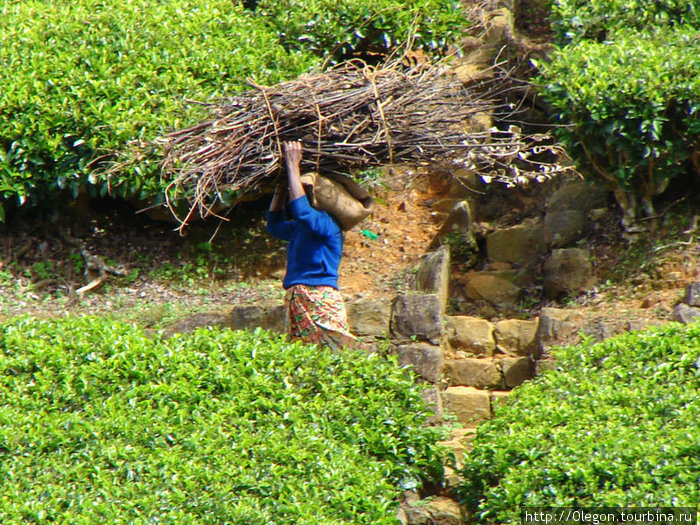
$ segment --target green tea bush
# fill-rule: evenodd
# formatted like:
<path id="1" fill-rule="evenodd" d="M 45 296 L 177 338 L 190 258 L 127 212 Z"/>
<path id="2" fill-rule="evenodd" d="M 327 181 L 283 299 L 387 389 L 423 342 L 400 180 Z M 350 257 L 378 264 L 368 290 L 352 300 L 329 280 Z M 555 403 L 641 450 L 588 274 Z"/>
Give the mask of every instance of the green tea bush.
<path id="1" fill-rule="evenodd" d="M 466 21 L 458 0 L 411 0 L 407 1 L 387 0 L 258 0 L 255 12 L 262 18 L 266 19 L 281 37 L 282 42 L 288 49 L 310 51 L 324 57 L 328 55 L 335 62 L 354 56 L 360 56 L 370 53 L 386 53 L 412 40 L 413 46 L 435 53 L 445 51 L 448 45 L 465 25 Z"/>
<path id="2" fill-rule="evenodd" d="M 699 146 L 700 128 L 697 121 L 700 114 L 700 41 L 697 28 L 690 26 L 645 31 L 618 30 L 613 41 L 600 42 L 585 40 L 556 50 L 549 64 L 540 64 L 543 72 L 543 92 L 562 126 L 558 129 L 559 136 L 584 172 L 602 178 L 614 192 L 625 214 L 625 224 L 631 227 L 642 214 L 650 216 L 654 213 L 652 199 L 666 188 L 674 177 L 688 169 L 687 160 Z"/>
<path id="3" fill-rule="evenodd" d="M 521 506 L 633 507 L 638 506 L 695 507 L 700 499 L 698 480 L 700 476 L 700 400 L 697 394 L 700 389 L 700 323 L 688 326 L 674 325 L 625 335 L 594 345 L 588 343 L 556 350 L 559 371 L 550 371 L 515 390 L 497 410 L 494 419 L 479 425 L 474 451 L 467 455 L 463 472 L 465 480 L 461 495 L 474 512 L 476 521 L 483 523 L 519 523 Z"/>
<path id="4" fill-rule="evenodd" d="M 108 179 L 96 177 L 93 170 L 132 141 L 150 141 L 167 130 L 183 128 L 203 117 L 201 105 L 189 101 L 208 102 L 244 87 L 247 77 L 268 85 L 292 78 L 318 64 L 320 57 L 332 52 L 338 57 L 354 53 L 391 49 L 412 35 L 418 47 L 443 49 L 462 21 L 457 0 L 432 0 L 428 2 L 384 0 L 379 4 L 368 2 L 260 2 L 257 11 L 246 10 L 239 2 L 190 0 L 151 2 L 145 0 L 57 1 L 6 1 L 0 8 L 0 146 L 0 221 L 7 206 L 44 203 L 58 194 L 76 195 L 85 186 L 95 193 L 158 201 L 168 181 L 160 181 L 157 158 L 147 158 Z"/>
<path id="5" fill-rule="evenodd" d="M 262 83 L 273 83 L 296 76 L 317 61 L 305 52 L 289 53 L 278 44 L 278 36 L 234 2 L 223 0 L 206 1 L 180 0 L 161 2 L 135 0 L 90 2 L 86 0 L 46 2 L 35 0 L 4 2 L 0 10 L 0 186 L 0 202 L 35 203 L 64 188 L 76 193 L 85 184 L 98 158 L 135 140 L 148 140 L 169 129 L 185 127 L 200 115 L 197 104 L 185 104 L 186 100 L 209 101 L 243 86 L 248 76 Z M 151 197 L 160 193 L 162 186 L 155 161 L 108 181 L 92 181 L 103 194 L 109 188 L 118 196 Z"/>
<path id="6" fill-rule="evenodd" d="M 203 330 L 166 340 L 146 337 L 140 330 L 120 323 L 90 317 L 58 320 L 17 319 L 0 324 L 0 520 L 4 523 L 32 522 L 99 523 L 321 524 L 393 524 L 400 487 L 415 487 L 426 477 L 439 477 L 442 470 L 435 428 L 425 426 L 427 413 L 417 386 L 394 364 L 379 356 L 353 352 L 337 353 L 286 341 L 259 330 L 253 333 L 222 330 Z"/>
<path id="7" fill-rule="evenodd" d="M 584 39 L 590 39 L 601 42 L 620 29 L 632 29 L 643 30 L 653 27 L 667 27 L 677 25 L 686 25 L 700 29 L 700 7 L 697 3 L 684 0 L 555 0 L 552 5 L 552 25 L 559 43 L 563 44 Z"/>

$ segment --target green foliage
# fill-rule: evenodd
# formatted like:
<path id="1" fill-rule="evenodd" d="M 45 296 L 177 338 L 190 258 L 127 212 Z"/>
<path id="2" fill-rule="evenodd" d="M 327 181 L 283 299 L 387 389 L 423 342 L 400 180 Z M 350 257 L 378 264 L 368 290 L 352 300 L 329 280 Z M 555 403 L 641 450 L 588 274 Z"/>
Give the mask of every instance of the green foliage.
<path id="1" fill-rule="evenodd" d="M 0 325 L 0 451 L 0 517 L 3 522 L 119 523 L 304 524 L 392 524 L 399 487 L 418 485 L 424 475 L 438 476 L 442 470 L 436 442 L 438 430 L 425 426 L 426 412 L 417 386 L 394 364 L 376 355 L 331 352 L 286 341 L 259 330 L 253 333 L 208 329 L 166 340 L 149 337 L 125 324 L 90 317 L 58 320 L 17 319 Z"/>
<path id="2" fill-rule="evenodd" d="M 277 35 L 266 28 L 235 2 L 178 0 L 169 2 L 149 2 L 144 0 L 108 1 L 12 1 L 2 4 L 0 22 L 0 138 L 0 199 L 37 202 L 65 188 L 76 195 L 90 175 L 90 164 L 109 151 L 123 148 L 128 141 L 152 139 L 167 129 L 184 127 L 200 116 L 198 104 L 187 104 L 185 99 L 206 101 L 228 94 L 244 85 L 245 78 L 251 77 L 262 83 L 274 83 L 297 75 L 315 62 L 307 53 L 288 54 L 277 42 Z M 149 198 L 161 192 L 163 184 L 158 178 L 156 162 L 143 165 L 110 181 L 90 180 L 102 195 L 110 189 L 118 196 Z"/>
<path id="3" fill-rule="evenodd" d="M 453 38 L 465 24 L 465 17 L 461 11 L 459 2 L 454 0 L 411 0 L 407 1 L 387 0 L 373 1 L 361 0 L 258 0 L 256 13 L 269 21 L 274 30 L 280 34 L 284 46 L 292 50 L 308 50 L 320 56 L 329 56 L 336 62 L 355 56 L 371 53 L 386 53 L 413 40 L 413 46 L 432 52 L 443 52 Z"/>
<path id="4" fill-rule="evenodd" d="M 558 51 L 544 70 L 549 81 L 546 88 L 548 98 L 559 112 L 558 117 L 563 122 L 572 122 L 576 127 L 576 135 L 564 134 L 569 146 L 579 155 L 585 157 L 584 148 L 601 171 L 614 175 L 627 184 L 639 174 L 648 175 L 651 169 L 656 179 L 679 172 L 679 161 L 686 159 L 694 137 L 690 127 L 700 111 L 700 44 L 695 30 L 685 26 L 679 30 L 657 31 L 652 34 L 621 32 L 613 45 L 603 43 L 585 42 Z"/>
<path id="5" fill-rule="evenodd" d="M 477 244 L 472 235 L 457 231 L 451 231 L 445 235 L 442 242 L 449 247 L 452 261 L 457 263 L 467 268 L 472 267 L 477 261 L 479 252 Z"/>
<path id="6" fill-rule="evenodd" d="M 700 452 L 700 402 L 697 393 L 700 388 L 700 323 L 685 327 L 677 324 L 642 332 L 630 333 L 595 345 L 585 344 L 556 350 L 559 371 L 549 372 L 515 390 L 506 403 L 499 406 L 494 419 L 479 425 L 474 451 L 467 455 L 463 472 L 465 479 L 462 495 L 481 523 L 515 523 L 520 521 L 519 511 L 522 506 L 632 507 L 637 506 L 695 506 L 699 500 Z"/>
<path id="7" fill-rule="evenodd" d="M 685 24 L 700 29 L 700 9 L 696 2 L 681 0 L 554 0 L 552 7 L 552 25 L 559 43 L 563 44 L 584 39 L 589 39 L 600 42 L 610 37 L 616 31 L 622 29 L 632 29 L 643 30 L 653 27 L 666 27 Z"/>
<path id="8" fill-rule="evenodd" d="M 247 77 L 266 85 L 292 78 L 316 65 L 320 57 L 332 52 L 336 58 L 357 53 L 387 51 L 412 36 L 417 46 L 441 51 L 462 22 L 457 0 L 403 3 L 393 0 L 334 3 L 326 1 L 260 2 L 258 12 L 245 9 L 238 2 L 189 0 L 150 3 L 145 0 L 59 1 L 11 0 L 0 7 L 0 153 L 0 222 L 14 205 L 41 204 L 63 192 L 75 196 L 84 187 L 97 194 L 160 202 L 168 182 L 160 179 L 156 150 L 109 179 L 97 177 L 94 170 L 132 141 L 150 141 L 168 130 L 185 128 L 203 117 L 202 106 L 189 101 L 208 102 L 243 88 Z"/>
<path id="9" fill-rule="evenodd" d="M 68 255 L 68 259 L 73 263 L 75 274 L 83 274 L 85 269 L 85 260 L 81 254 L 76 252 L 77 253 L 72 253 Z"/>
<path id="10" fill-rule="evenodd" d="M 148 277 L 165 281 L 170 281 L 170 285 L 183 285 L 190 289 L 194 286 L 220 279 L 226 278 L 230 268 L 236 267 L 230 257 L 214 252 L 211 243 L 200 243 L 193 253 L 179 253 L 177 263 L 167 262 L 148 272 Z"/>
<path id="11" fill-rule="evenodd" d="M 582 41 L 557 50 L 553 55 L 551 63 L 542 65 L 545 98 L 555 108 L 559 121 L 566 126 L 559 127 L 559 135 L 581 168 L 602 178 L 616 191 L 616 195 L 631 222 L 638 213 L 637 204 L 641 202 L 647 215 L 652 213 L 651 199 L 665 189 L 673 178 L 687 168 L 684 164 L 697 146 L 699 131 L 697 123 L 700 112 L 700 41 L 697 37 L 697 29 L 689 26 L 645 31 L 618 30 L 612 42 Z"/>

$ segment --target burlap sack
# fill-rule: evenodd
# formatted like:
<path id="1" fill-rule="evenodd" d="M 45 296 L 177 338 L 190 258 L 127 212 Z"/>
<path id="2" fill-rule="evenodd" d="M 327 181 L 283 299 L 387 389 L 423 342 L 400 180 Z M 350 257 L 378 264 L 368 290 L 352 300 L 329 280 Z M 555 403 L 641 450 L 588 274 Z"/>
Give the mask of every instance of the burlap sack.
<path id="1" fill-rule="evenodd" d="M 334 217 L 338 222 L 343 230 L 347 231 L 367 217 L 372 211 L 374 203 L 373 199 L 367 191 L 348 177 L 331 175 L 324 176 L 314 172 L 302 175 L 301 180 L 304 185 L 312 186 L 311 203 L 315 208 L 325 211 Z"/>

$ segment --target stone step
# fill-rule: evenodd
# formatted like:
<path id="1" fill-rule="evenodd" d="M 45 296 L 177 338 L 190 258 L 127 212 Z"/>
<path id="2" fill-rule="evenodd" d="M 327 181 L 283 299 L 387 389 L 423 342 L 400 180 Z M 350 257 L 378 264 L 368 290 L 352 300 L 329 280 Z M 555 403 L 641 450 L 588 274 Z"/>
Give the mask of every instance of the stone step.
<path id="1" fill-rule="evenodd" d="M 448 387 L 443 393 L 444 401 L 444 408 L 455 415 L 458 421 L 462 424 L 468 426 L 472 426 L 484 420 L 492 418 L 493 412 L 493 407 L 502 402 L 508 395 L 508 391 L 498 390 L 484 390 L 473 387 L 461 386 Z"/>
<path id="2" fill-rule="evenodd" d="M 467 426 L 465 427 L 452 430 L 448 439 L 439 443 L 441 445 L 447 448 L 454 454 L 455 460 L 455 467 L 458 471 L 463 467 L 464 461 L 464 453 L 473 449 L 473 441 L 476 436 L 476 426 Z M 461 483 L 461 478 L 457 472 L 450 467 L 445 467 L 445 480 L 444 484 L 445 488 L 450 489 L 456 488 Z"/>
<path id="3" fill-rule="evenodd" d="M 458 315 L 456 316 L 446 316 L 446 327 L 445 332 L 448 348 L 455 357 L 493 356 L 499 353 L 515 357 L 527 357 L 538 358 L 540 353 L 540 346 L 538 342 L 538 334 L 539 320 L 504 319 L 496 323 L 476 317 Z"/>
<path id="4" fill-rule="evenodd" d="M 477 357 L 466 357 L 457 359 L 447 359 L 444 363 L 444 373 L 449 386 L 465 386 L 483 389 L 508 389 L 513 388 L 534 377 L 535 371 L 534 361 L 529 357 L 495 357 L 491 358 Z"/>
<path id="5" fill-rule="evenodd" d="M 405 525 L 427 525 L 431 524 L 448 525 L 463 525 L 466 521 L 466 516 L 463 510 L 456 501 L 450 498 L 437 496 L 426 500 L 421 500 L 413 502 L 409 501 L 402 504 L 397 515 L 399 522 Z"/>

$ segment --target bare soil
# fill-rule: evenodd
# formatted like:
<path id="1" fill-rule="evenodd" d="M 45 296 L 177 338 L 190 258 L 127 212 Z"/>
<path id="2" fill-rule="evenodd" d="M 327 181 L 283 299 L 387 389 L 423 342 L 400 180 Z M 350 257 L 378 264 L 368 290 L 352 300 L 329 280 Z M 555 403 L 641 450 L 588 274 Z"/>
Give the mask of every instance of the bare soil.
<path id="1" fill-rule="evenodd" d="M 189 313 L 226 310 L 235 304 L 281 300 L 285 260 L 285 246 L 264 232 L 264 214 L 268 198 L 238 206 L 230 213 L 228 222 L 193 223 L 184 237 L 175 232 L 176 224 L 152 220 L 127 204 L 105 200 L 93 200 L 83 197 L 51 214 L 28 213 L 0 226 L 0 320 L 17 315 L 56 316 L 71 314 L 111 315 L 149 326 L 164 326 Z M 659 203 L 658 227 L 634 245 L 625 240 L 619 225 L 619 211 L 611 204 L 609 217 L 578 244 L 594 253 L 598 284 L 586 293 L 556 305 L 543 299 L 535 289 L 515 311 L 496 312 L 463 302 L 452 312 L 489 317 L 516 316 L 535 317 L 543 306 L 571 307 L 588 318 L 647 323 L 667 320 L 688 283 L 700 280 L 700 253 L 698 220 L 700 205 L 696 189 L 681 189 Z M 444 219 L 431 205 L 447 194 L 446 180 L 421 167 L 392 167 L 372 188 L 377 204 L 373 215 L 347 234 L 339 284 L 346 297 L 391 295 L 411 289 L 415 272 Z M 496 227 L 516 223 L 537 210 L 542 198 L 537 191 L 502 192 L 486 205 L 492 209 L 487 223 L 477 224 L 477 235 L 483 236 Z M 544 2 L 532 1 L 522 5 L 516 15 L 517 31 L 534 43 L 548 43 L 552 35 Z M 100 285 L 80 295 L 75 292 L 98 276 L 85 270 L 86 256 L 99 256 L 109 267 L 121 267 L 127 276 L 108 275 Z M 456 282 L 468 268 L 453 256 L 452 277 Z"/>
<path id="2" fill-rule="evenodd" d="M 113 202 L 82 200 L 54 216 L 28 216 L 0 226 L 0 319 L 22 314 L 53 316 L 71 314 L 91 314 L 119 316 L 143 325 L 161 327 L 193 312 L 226 310 L 235 304 L 281 300 L 285 260 L 284 244 L 265 235 L 264 214 L 268 199 L 236 207 L 227 223 L 195 223 L 183 238 L 174 231 L 175 225 L 150 220 L 126 205 Z M 579 244 L 594 252 L 598 284 L 580 296 L 555 304 L 534 294 L 514 311 L 493 311 L 485 317 L 517 316 L 522 318 L 535 317 L 543 306 L 572 308 L 589 319 L 645 324 L 666 321 L 689 283 L 700 280 L 699 207 L 692 195 L 676 196 L 658 206 L 664 213 L 657 230 L 633 245 L 624 240 L 614 205 L 608 220 Z M 415 272 L 444 219 L 430 205 L 447 194 L 446 180 L 421 168 L 397 167 L 389 169 L 383 181 L 371 188 L 377 200 L 374 214 L 347 234 L 339 284 L 347 299 L 359 296 L 388 296 L 411 289 Z M 97 276 L 84 274 L 84 259 L 78 246 L 70 242 L 71 238 L 81 244 L 89 254 L 100 256 L 110 265 L 124 267 L 127 277 L 110 276 L 99 286 L 78 296 L 75 291 Z M 535 200 L 524 193 L 519 200 L 506 194 L 490 206 L 502 207 L 501 219 L 504 225 L 522 216 L 516 204 Z M 469 268 L 454 260 L 451 274 L 455 280 Z M 455 313 L 483 316 L 483 310 L 467 305 Z"/>
<path id="3" fill-rule="evenodd" d="M 264 212 L 269 199 L 240 205 L 231 212 L 227 222 L 194 223 L 182 236 L 175 232 L 176 224 L 154 221 L 124 203 L 84 198 L 51 215 L 29 214 L 0 226 L 0 317 L 6 318 L 26 313 L 39 316 L 112 313 L 114 309 L 153 308 L 159 305 L 178 305 L 183 312 L 226 308 L 239 303 L 281 300 L 285 261 L 285 244 L 268 236 L 264 230 Z M 347 233 L 339 285 L 346 296 L 387 295 L 409 287 L 412 273 L 437 229 L 426 203 L 440 191 L 419 169 L 394 168 L 390 179 L 372 188 L 376 198 L 375 213 L 358 227 Z M 122 268 L 127 277 L 108 274 L 102 284 L 81 294 L 75 292 L 99 276 L 99 272 L 86 272 L 83 248 L 88 255 L 99 256 L 108 266 Z M 157 319 L 147 319 L 147 324 L 158 324 Z"/>

